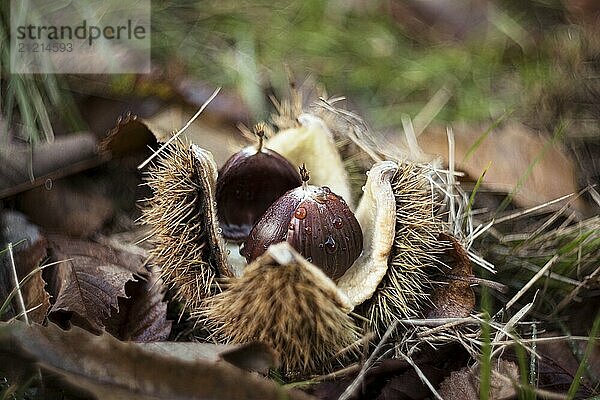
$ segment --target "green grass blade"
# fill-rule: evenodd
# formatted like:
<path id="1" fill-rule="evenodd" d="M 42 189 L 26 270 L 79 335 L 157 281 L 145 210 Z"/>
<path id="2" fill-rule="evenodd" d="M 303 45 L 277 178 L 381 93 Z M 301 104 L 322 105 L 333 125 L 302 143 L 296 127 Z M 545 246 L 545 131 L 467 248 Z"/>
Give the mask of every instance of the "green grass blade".
<path id="1" fill-rule="evenodd" d="M 573 399 L 577 393 L 584 373 L 588 367 L 588 362 L 593 349 L 596 343 L 598 334 L 600 331 L 600 311 L 596 317 L 590 333 L 589 338 L 583 358 L 576 372 L 572 383 L 568 391 L 567 396 L 568 399 Z"/>
<path id="2" fill-rule="evenodd" d="M 482 173 L 476 182 L 476 183 L 473 190 L 470 195 L 468 204 L 466 210 L 468 214 L 471 210 L 474 203 L 476 194 L 479 188 L 482 183 L 485 176 L 491 165 L 491 160 L 486 167 L 484 169 Z"/>
<path id="3" fill-rule="evenodd" d="M 506 111 L 489 126 L 475 141 L 467 151 L 464 156 L 462 162 L 464 165 L 469 159 L 475 152 L 485 140 L 493 130 L 497 128 L 513 111 Z"/>

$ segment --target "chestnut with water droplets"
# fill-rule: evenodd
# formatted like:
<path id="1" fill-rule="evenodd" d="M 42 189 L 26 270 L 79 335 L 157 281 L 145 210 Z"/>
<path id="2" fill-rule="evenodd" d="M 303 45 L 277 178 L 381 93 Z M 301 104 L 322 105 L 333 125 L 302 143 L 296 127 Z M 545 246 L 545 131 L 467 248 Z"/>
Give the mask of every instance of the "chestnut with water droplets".
<path id="1" fill-rule="evenodd" d="M 300 170 L 303 182 L 302 186 L 289 191 L 279 198 L 265 213 L 255 225 L 239 252 L 250 262 L 262 254 L 271 244 L 286 241 L 308 260 L 320 268 L 333 280 L 339 279 L 359 256 L 362 251 L 363 237 L 360 225 L 344 200 L 328 188 L 308 185 L 308 171 L 302 166 Z"/>
<path id="2" fill-rule="evenodd" d="M 216 187 L 216 197 L 218 216 L 223 235 L 227 240 L 240 241 L 245 239 L 255 223 L 273 202 L 290 189 L 300 186 L 302 181 L 294 166 L 282 156 L 276 152 L 263 147 L 264 127 L 258 126 L 254 129 L 259 141 L 257 146 L 246 147 L 228 159 L 219 172 Z"/>

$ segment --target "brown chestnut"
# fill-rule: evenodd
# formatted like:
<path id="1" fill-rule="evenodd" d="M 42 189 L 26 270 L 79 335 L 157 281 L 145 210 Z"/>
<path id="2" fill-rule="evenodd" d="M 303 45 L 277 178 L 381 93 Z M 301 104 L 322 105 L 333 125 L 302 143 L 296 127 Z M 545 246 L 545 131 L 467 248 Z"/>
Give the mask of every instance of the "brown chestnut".
<path id="1" fill-rule="evenodd" d="M 263 147 L 264 130 L 260 127 L 256 127 L 255 132 L 259 139 L 258 146 L 250 146 L 243 149 L 229 158 L 219 171 L 216 187 L 217 212 L 223 236 L 229 240 L 240 241 L 245 239 L 255 223 L 271 204 L 287 191 L 301 185 L 300 176 L 294 167 L 282 156 L 276 152 Z"/>
<path id="2" fill-rule="evenodd" d="M 339 279 L 359 256 L 362 251 L 363 237 L 360 225 L 344 200 L 328 188 L 308 185 L 308 172 L 302 166 L 300 170 L 303 182 L 302 186 L 289 191 L 282 196 L 269 208 L 255 225 L 239 252 L 250 262 L 265 252 L 270 245 L 279 242 L 286 241 L 308 260 L 320 268 L 331 278 L 335 280 Z"/>

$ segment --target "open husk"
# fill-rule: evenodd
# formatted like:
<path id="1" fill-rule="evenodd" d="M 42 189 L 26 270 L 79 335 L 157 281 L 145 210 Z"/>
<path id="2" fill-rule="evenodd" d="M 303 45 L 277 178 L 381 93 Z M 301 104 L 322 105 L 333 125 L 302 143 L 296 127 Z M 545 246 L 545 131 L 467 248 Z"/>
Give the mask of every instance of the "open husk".
<path id="1" fill-rule="evenodd" d="M 436 214 L 439 206 L 432 183 L 427 177 L 430 172 L 427 167 L 408 162 L 400 162 L 396 171 L 390 182 L 394 196 L 395 207 L 394 239 L 388 262 L 388 269 L 374 294 L 364 305 L 364 313 L 374 330 L 381 333 L 397 319 L 421 316 L 432 286 L 432 275 L 440 272 L 441 262 L 439 258 L 445 246 L 438 238 L 443 228 L 442 219 Z"/>
<path id="2" fill-rule="evenodd" d="M 216 277 L 232 275 L 227 264 L 225 247 L 219 231 L 214 200 L 214 192 L 217 170 L 211 154 L 195 145 L 190 146 L 180 140 L 175 140 L 162 152 L 147 174 L 146 182 L 153 192 L 153 196 L 144 203 L 142 222 L 150 226 L 150 241 L 153 246 L 150 252 L 154 264 L 161 267 L 162 280 L 175 290 L 175 298 L 183 302 L 183 311 L 193 312 L 200 309 L 202 300 L 219 290 L 215 282 Z"/>
<path id="3" fill-rule="evenodd" d="M 341 277 L 337 284 L 343 292 L 347 295 L 353 306 L 357 306 L 372 297 L 377 287 L 387 272 L 388 266 L 388 260 L 394 241 L 394 230 L 389 228 L 394 226 L 396 214 L 396 207 L 394 195 L 390 181 L 398 169 L 397 165 L 390 161 L 385 161 L 375 165 L 369 172 L 368 178 L 364 188 L 364 194 L 355 213 L 363 232 L 363 252 L 346 273 Z"/>
<path id="4" fill-rule="evenodd" d="M 431 277 L 440 272 L 443 247 L 438 238 L 444 227 L 433 181 L 433 167 L 404 160 L 386 161 L 381 152 L 362 139 L 367 129 L 355 115 L 337 109 L 322 99 L 305 111 L 297 100 L 278 104 L 280 114 L 272 118 L 279 131 L 265 144 L 295 164 L 306 163 L 314 183 L 329 187 L 349 203 L 356 199 L 350 181 L 362 182 L 362 196 L 355 213 L 363 232 L 363 253 L 336 283 L 284 242 L 269 247 L 263 255 L 247 266 L 233 243 L 224 244 L 218 226 L 214 193 L 217 170 L 209 153 L 195 146 L 189 147 L 179 140 L 166 149 L 149 173 L 148 183 L 154 192 L 142 219 L 152 227 L 153 257 L 155 263 L 162 266 L 164 280 L 176 290 L 176 296 L 193 317 L 199 317 L 216 341 L 240 343 L 257 340 L 269 344 L 279 353 L 284 373 L 306 375 L 330 370 L 353 352 L 345 350 L 357 343 L 360 331 L 353 317 L 365 324 L 365 329 L 381 334 L 396 320 L 422 316 L 434 284 Z M 356 167 L 353 173 L 346 169 L 351 163 Z"/>

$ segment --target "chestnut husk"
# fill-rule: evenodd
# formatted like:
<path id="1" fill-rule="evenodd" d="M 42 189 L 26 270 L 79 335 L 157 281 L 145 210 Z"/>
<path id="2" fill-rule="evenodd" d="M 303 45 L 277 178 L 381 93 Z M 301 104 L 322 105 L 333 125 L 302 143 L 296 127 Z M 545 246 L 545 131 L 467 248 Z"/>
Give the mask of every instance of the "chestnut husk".
<path id="1" fill-rule="evenodd" d="M 363 247 L 363 234 L 358 222 L 343 198 L 335 194 L 327 187 L 319 187 L 305 184 L 287 192 L 270 207 L 256 224 L 239 252 L 250 262 L 265 252 L 268 247 L 275 243 L 286 241 L 310 262 L 322 269 L 327 276 L 334 280 L 339 279 L 359 256 Z"/>
<path id="2" fill-rule="evenodd" d="M 250 146 L 241 150 L 228 159 L 219 172 L 216 190 L 216 197 L 218 216 L 222 230 L 223 238 L 234 241 L 241 241 L 245 239 L 256 222 L 273 203 L 285 192 L 300 185 L 301 179 L 295 168 L 282 156 L 276 152 L 269 149 Z"/>

